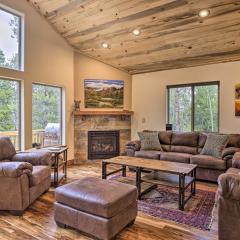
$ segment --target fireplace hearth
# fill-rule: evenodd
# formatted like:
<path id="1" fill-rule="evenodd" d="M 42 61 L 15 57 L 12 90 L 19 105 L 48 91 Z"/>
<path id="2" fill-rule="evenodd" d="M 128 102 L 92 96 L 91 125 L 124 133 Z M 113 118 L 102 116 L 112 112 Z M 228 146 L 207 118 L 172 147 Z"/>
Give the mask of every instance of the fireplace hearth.
<path id="1" fill-rule="evenodd" d="M 105 159 L 117 156 L 119 156 L 120 149 L 119 146 L 119 135 L 120 135 L 118 130 L 110 130 L 108 131 L 88 131 L 88 159 L 92 160 L 95 159 Z"/>

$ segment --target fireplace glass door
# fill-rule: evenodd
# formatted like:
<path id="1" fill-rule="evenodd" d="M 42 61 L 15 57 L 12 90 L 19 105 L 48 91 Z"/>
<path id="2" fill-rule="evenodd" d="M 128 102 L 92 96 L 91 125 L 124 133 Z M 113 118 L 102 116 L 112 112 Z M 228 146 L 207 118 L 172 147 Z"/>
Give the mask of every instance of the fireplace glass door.
<path id="1" fill-rule="evenodd" d="M 88 159 L 105 159 L 117 156 L 119 155 L 119 132 L 118 130 L 114 131 L 89 131 L 88 134 Z"/>

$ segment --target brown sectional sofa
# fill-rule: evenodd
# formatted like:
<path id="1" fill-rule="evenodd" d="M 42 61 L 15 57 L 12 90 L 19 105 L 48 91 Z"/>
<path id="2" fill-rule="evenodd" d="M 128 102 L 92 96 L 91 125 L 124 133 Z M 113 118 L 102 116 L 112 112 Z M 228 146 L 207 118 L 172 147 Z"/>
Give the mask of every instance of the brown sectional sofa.
<path id="1" fill-rule="evenodd" d="M 212 181 L 216 182 L 220 174 L 224 173 L 228 168 L 232 166 L 232 159 L 235 153 L 236 152 L 240 152 L 240 134 L 229 134 L 229 140 L 227 145 L 225 149 L 223 150 L 221 159 L 212 156 L 204 155 L 199 154 L 203 148 L 207 138 L 207 133 L 192 132 L 186 133 L 181 132 L 163 131 L 159 131 L 159 140 L 161 144 L 163 151 L 145 150 L 141 150 L 141 145 L 140 141 L 131 141 L 126 144 L 126 152 L 128 156 L 133 156 L 137 157 L 176 162 L 198 164 L 197 173 L 197 178 L 200 180 L 205 180 Z"/>

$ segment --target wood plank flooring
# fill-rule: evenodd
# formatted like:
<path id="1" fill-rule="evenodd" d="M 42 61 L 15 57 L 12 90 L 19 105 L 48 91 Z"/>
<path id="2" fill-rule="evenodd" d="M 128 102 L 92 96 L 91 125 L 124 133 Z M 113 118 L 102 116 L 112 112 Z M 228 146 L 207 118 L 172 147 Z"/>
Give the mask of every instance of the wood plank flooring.
<path id="1" fill-rule="evenodd" d="M 61 240 L 80 240 L 91 239 L 90 237 L 72 229 L 62 229 L 56 226 L 53 216 L 54 188 L 51 188 L 47 193 L 43 195 L 25 211 L 24 215 L 20 217 L 10 215 L 8 212 L 0 211 L 0 240 Z M 212 230 L 209 232 L 202 231 L 192 228 L 187 227 L 139 213 L 134 225 L 126 229 L 119 234 L 115 239 L 122 240 L 151 240 L 149 239 L 158 240 L 217 240 L 216 225 L 214 221 Z M 68 178 L 67 182 L 70 182 L 86 176 L 92 176 L 101 177 L 101 166 L 99 162 L 94 162 L 93 162 L 82 165 L 74 166 L 70 166 L 68 170 Z M 207 183 L 197 183 L 197 188 L 210 190 L 212 191 L 216 191 L 216 185 Z"/>

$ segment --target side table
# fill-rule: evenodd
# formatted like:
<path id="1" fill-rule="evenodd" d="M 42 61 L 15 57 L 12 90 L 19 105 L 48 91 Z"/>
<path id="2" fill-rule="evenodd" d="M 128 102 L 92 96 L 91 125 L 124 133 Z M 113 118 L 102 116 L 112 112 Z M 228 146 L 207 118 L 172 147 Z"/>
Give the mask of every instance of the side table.
<path id="1" fill-rule="evenodd" d="M 51 177 L 54 187 L 58 187 L 58 185 L 62 180 L 67 178 L 67 157 L 68 147 L 49 147 L 48 149 L 52 154 L 53 163 L 52 166 L 53 172 L 51 175 Z M 61 174 L 60 170 L 62 166 L 63 171 Z M 61 161 L 61 157 L 62 155 L 62 159 Z"/>

